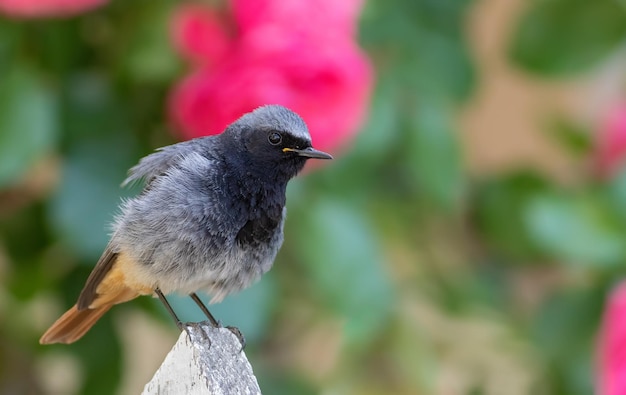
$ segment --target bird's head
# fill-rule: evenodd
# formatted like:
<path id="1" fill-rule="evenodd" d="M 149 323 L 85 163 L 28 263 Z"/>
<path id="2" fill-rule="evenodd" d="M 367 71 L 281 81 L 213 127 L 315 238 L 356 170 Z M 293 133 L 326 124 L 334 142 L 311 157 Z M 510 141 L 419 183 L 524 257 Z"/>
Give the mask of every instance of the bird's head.
<path id="1" fill-rule="evenodd" d="M 287 181 L 301 170 L 308 159 L 332 159 L 331 155 L 313 148 L 307 126 L 300 116 L 285 107 L 277 105 L 266 105 L 246 114 L 229 126 L 223 135 L 231 141 L 231 149 L 236 151 L 237 159 L 251 173 L 262 174 L 274 177 L 285 177 Z"/>

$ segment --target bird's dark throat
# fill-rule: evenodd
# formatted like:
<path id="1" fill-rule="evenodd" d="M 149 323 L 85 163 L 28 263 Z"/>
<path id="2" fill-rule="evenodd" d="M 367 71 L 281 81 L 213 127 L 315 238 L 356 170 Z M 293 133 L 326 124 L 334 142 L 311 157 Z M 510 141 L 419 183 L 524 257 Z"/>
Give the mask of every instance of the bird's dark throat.
<path id="1" fill-rule="evenodd" d="M 251 246 L 255 247 L 269 242 L 276 233 L 282 220 L 285 200 L 286 185 L 274 184 L 270 185 L 266 184 L 262 184 L 261 188 L 256 190 L 255 192 L 243 197 L 242 201 L 247 220 L 238 233 L 236 239 L 242 245 Z"/>
<path id="2" fill-rule="evenodd" d="M 252 246 L 258 246 L 269 242 L 276 233 L 281 223 L 283 215 L 283 211 L 286 201 L 286 186 L 287 182 L 282 180 L 270 181 L 254 177 L 251 173 L 238 180 L 239 188 L 238 193 L 246 221 L 238 233 L 236 239 L 241 245 Z"/>
<path id="3" fill-rule="evenodd" d="M 280 218 L 274 218 L 264 215 L 259 218 L 248 220 L 238 233 L 236 238 L 238 243 L 245 246 L 258 247 L 259 245 L 269 243 L 276 232 L 280 222 Z"/>

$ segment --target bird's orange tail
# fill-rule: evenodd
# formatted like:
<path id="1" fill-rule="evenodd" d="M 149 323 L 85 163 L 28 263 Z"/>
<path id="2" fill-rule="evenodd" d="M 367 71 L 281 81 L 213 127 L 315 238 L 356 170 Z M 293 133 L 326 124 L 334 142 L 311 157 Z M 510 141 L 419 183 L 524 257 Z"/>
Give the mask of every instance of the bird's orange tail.
<path id="1" fill-rule="evenodd" d="M 94 301 L 86 308 L 79 308 L 77 303 L 65 313 L 46 331 L 40 339 L 40 344 L 63 343 L 67 344 L 75 342 L 83 336 L 97 321 L 106 312 L 114 305 L 128 301 L 138 297 L 140 293 L 122 284 L 116 283 L 119 279 L 114 275 L 107 276 L 98 289 L 103 294 L 98 294 Z M 117 272 L 111 271 L 112 275 Z"/>
<path id="2" fill-rule="evenodd" d="M 77 306 L 75 305 L 59 318 L 43 335 L 39 340 L 40 344 L 64 343 L 67 344 L 75 342 L 79 339 L 96 323 L 98 319 L 112 307 L 112 303 L 93 309 L 78 310 Z"/>
<path id="3" fill-rule="evenodd" d="M 40 339 L 40 344 L 64 343 L 67 344 L 75 342 L 83 336 L 97 321 L 100 317 L 110 309 L 113 305 L 125 302 L 135 298 L 140 295 L 137 291 L 131 289 L 122 284 L 117 283 L 118 277 L 109 274 L 97 289 L 103 294 L 98 294 L 94 301 L 86 308 L 79 308 L 77 303 L 65 313 L 46 331 Z"/>
<path id="4" fill-rule="evenodd" d="M 90 275 L 77 303 L 57 320 L 43 335 L 40 339 L 40 344 L 63 343 L 68 344 L 77 341 L 96 323 L 98 319 L 114 305 L 131 300 L 139 296 L 152 294 L 154 287 L 131 281 L 135 263 L 121 253 L 112 253 L 108 247 Z"/>

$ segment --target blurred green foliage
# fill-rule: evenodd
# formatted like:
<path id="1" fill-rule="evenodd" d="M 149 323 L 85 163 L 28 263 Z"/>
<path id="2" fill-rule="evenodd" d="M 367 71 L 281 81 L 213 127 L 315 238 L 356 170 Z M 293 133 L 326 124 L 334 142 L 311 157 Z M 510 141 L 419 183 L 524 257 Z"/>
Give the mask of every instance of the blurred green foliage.
<path id="1" fill-rule="evenodd" d="M 368 122 L 352 147 L 330 165 L 313 170 L 290 185 L 285 244 L 273 271 L 254 287 L 215 306 L 214 313 L 227 324 L 239 326 L 249 341 L 248 352 L 265 393 L 428 394 L 591 394 L 593 345 L 605 293 L 624 272 L 626 219 L 626 171 L 601 183 L 584 176 L 576 186 L 565 186 L 527 168 L 478 178 L 465 172 L 455 119 L 480 83 L 465 31 L 473 2 L 466 0 L 368 1 L 362 14 L 361 39 L 376 65 L 378 80 Z M 62 355 L 78 361 L 77 393 L 105 394 L 118 392 L 121 379 L 130 372 L 118 323 L 127 314 L 143 311 L 176 333 L 159 302 L 144 298 L 113 309 L 78 344 L 40 347 L 36 340 L 55 317 L 73 303 L 107 240 L 108 228 L 121 197 L 138 192 L 119 189 L 127 168 L 154 148 L 174 142 L 163 110 L 169 88 L 185 71 L 168 42 L 168 18 L 176 1 L 116 1 L 94 12 L 64 20 L 25 21 L 0 19 L 0 356 L 0 393 L 51 393 L 41 373 L 44 359 Z M 546 78 L 590 70 L 619 47 L 626 37 L 626 7 L 619 0 L 539 0 L 528 3 L 509 40 L 509 57 L 519 68 Z M 592 148 L 585 130 L 565 119 L 545 128 L 564 150 L 583 161 Z M 184 298 L 174 298 L 173 305 L 187 321 L 203 319 L 193 304 Z M 448 392 L 443 383 L 456 383 Z"/>
<path id="2" fill-rule="evenodd" d="M 619 0 L 600 0 L 591 2 L 583 0 L 541 0 L 534 3 L 522 17 L 518 25 L 511 48 L 511 56 L 528 70 L 547 76 L 558 75 L 583 71 L 596 64 L 618 49 L 622 45 L 626 31 L 626 10 L 623 2 Z"/>

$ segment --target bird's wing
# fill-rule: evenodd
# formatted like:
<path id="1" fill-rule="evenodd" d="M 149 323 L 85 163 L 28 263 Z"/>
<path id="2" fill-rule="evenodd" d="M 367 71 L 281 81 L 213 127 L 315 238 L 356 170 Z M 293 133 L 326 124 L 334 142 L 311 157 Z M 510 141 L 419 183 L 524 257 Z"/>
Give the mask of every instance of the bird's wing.
<path id="1" fill-rule="evenodd" d="M 174 165 L 188 154 L 202 150 L 206 150 L 212 142 L 211 137 L 204 137 L 183 142 L 163 147 L 158 149 L 153 153 L 141 159 L 140 162 L 129 170 L 129 174 L 122 184 L 124 186 L 143 180 L 146 185 L 150 184 L 154 179 L 167 171 L 170 167 Z"/>
<path id="2" fill-rule="evenodd" d="M 97 294 L 96 290 L 102 281 L 111 270 L 116 260 L 118 254 L 114 252 L 112 246 L 109 244 L 98 261 L 88 278 L 84 287 L 80 294 L 77 304 L 78 311 L 88 308 L 96 298 Z"/>

